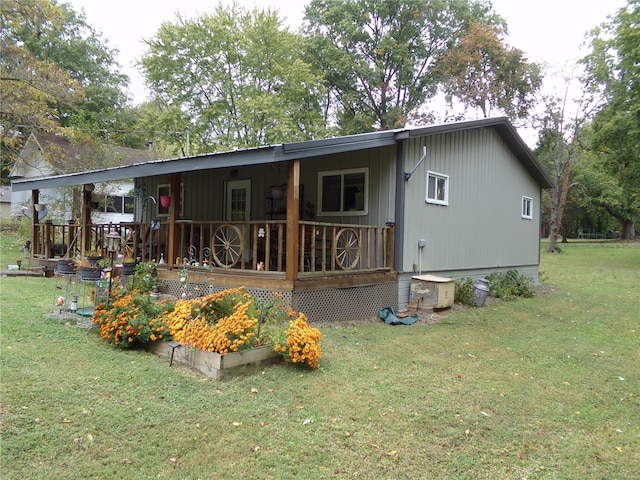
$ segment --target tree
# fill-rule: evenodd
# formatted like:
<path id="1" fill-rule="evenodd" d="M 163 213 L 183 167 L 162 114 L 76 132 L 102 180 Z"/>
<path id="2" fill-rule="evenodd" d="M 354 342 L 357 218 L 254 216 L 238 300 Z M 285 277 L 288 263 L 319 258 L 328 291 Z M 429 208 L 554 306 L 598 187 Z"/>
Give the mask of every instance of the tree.
<path id="1" fill-rule="evenodd" d="M 309 58 L 313 60 L 318 71 L 323 73 L 329 96 L 327 110 L 333 111 L 341 131 L 346 134 L 372 130 L 403 127 L 409 120 L 417 120 L 426 101 L 436 95 L 443 75 L 436 68 L 437 57 L 453 46 L 474 19 L 490 25 L 500 21 L 499 17 L 490 14 L 490 4 L 465 0 L 445 0 L 437 1 L 415 0 L 392 1 L 384 0 L 348 0 L 337 2 L 330 0 L 312 0 L 306 8 L 306 31 L 309 38 Z"/>
<path id="2" fill-rule="evenodd" d="M 2 2 L 0 13 L 2 32 L 0 43 L 2 54 L 0 62 L 1 96 L 0 109 L 2 128 L 0 134 L 3 163 L 3 181 L 23 143 L 31 132 L 64 132 L 67 137 L 86 136 L 78 130 L 88 132 L 102 142 L 118 140 L 122 145 L 135 146 L 135 140 L 125 134 L 119 138 L 111 132 L 130 129 L 132 120 L 124 92 L 127 82 L 127 77 L 119 73 L 115 57 L 116 51 L 109 48 L 99 33 L 86 23 L 85 15 L 76 13 L 68 4 L 60 4 L 51 0 L 31 0 L 27 2 L 7 0 Z"/>
<path id="3" fill-rule="evenodd" d="M 50 3 L 59 10 L 59 22 L 46 22 L 36 26 L 37 31 L 28 24 L 24 26 L 19 36 L 25 47 L 30 53 L 43 61 L 57 65 L 64 70 L 83 87 L 84 95 L 83 102 L 72 107 L 65 105 L 60 114 L 60 121 L 63 126 L 73 126 L 97 130 L 111 128 L 120 108 L 126 103 L 125 89 L 129 79 L 118 71 L 119 66 L 116 60 L 117 51 L 109 48 L 101 34 L 88 24 L 83 13 L 78 13 L 68 4 L 57 5 L 55 1 Z"/>
<path id="4" fill-rule="evenodd" d="M 450 102 L 456 96 L 465 106 L 479 109 L 486 119 L 495 109 L 504 112 L 511 118 L 524 118 L 529 116 L 529 112 L 536 102 L 536 96 L 541 84 L 540 68 L 535 64 L 527 63 L 523 51 L 507 47 L 501 38 L 504 32 L 499 25 L 488 25 L 473 20 L 468 30 L 454 47 L 444 52 L 438 62 L 438 70 L 443 76 L 443 88 Z"/>
<path id="5" fill-rule="evenodd" d="M 8 183 L 7 175 L 23 143 L 31 131 L 38 130 L 54 132 L 59 126 L 60 108 L 77 103 L 82 97 L 82 87 L 65 69 L 56 64 L 40 58 L 29 49 L 24 39 L 30 36 L 43 36 L 48 28 L 62 24 L 63 11 L 52 2 L 44 0 L 35 0 L 28 2 L 21 2 L 17 0 L 7 0 L 2 2 L 0 13 L 0 50 L 2 54 L 0 58 L 0 155 L 2 159 L 2 183 Z"/>
<path id="6" fill-rule="evenodd" d="M 178 18 L 176 23 L 164 23 L 154 37 L 146 42 L 149 48 L 141 63 L 145 73 L 147 82 L 167 113 L 184 112 L 189 119 L 193 137 L 197 136 L 203 148 L 218 150 L 236 147 L 244 148 L 287 141 L 304 140 L 326 135 L 320 108 L 320 80 L 302 59 L 302 38 L 283 28 L 276 12 L 254 10 L 250 13 L 236 5 L 226 8 L 220 4 L 212 15 L 204 15 L 192 20 Z"/>
<path id="7" fill-rule="evenodd" d="M 539 118 L 539 140 L 536 154 L 540 160 L 546 167 L 552 181 L 552 187 L 550 193 L 549 220 L 549 243 L 547 249 L 547 253 L 555 253 L 557 241 L 563 230 L 563 215 L 571 185 L 570 181 L 572 168 L 581 156 L 582 150 L 579 140 L 585 124 L 588 120 L 593 106 L 589 103 L 578 102 L 572 113 L 569 107 L 569 86 L 572 79 L 566 79 L 566 89 L 563 97 L 545 97 L 545 112 Z"/>
<path id="8" fill-rule="evenodd" d="M 584 171 L 584 179 L 590 201 L 604 209 L 620 222 L 623 240 L 635 238 L 635 223 L 640 213 L 640 51 L 640 0 L 628 0 L 627 5 L 618 11 L 614 18 L 591 33 L 591 52 L 583 61 L 588 72 L 583 82 L 589 92 L 603 93 L 606 100 L 593 121 L 591 143 L 592 153 L 589 168 Z"/>

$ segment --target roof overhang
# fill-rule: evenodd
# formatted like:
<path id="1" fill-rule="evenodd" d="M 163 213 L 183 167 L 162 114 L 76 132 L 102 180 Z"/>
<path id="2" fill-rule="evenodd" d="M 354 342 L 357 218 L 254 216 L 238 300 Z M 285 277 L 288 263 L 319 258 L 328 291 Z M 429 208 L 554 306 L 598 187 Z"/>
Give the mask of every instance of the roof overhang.
<path id="1" fill-rule="evenodd" d="M 12 191 L 35 190 L 147 177 L 211 169 L 229 168 L 282 162 L 395 145 L 399 141 L 412 137 L 445 133 L 478 128 L 494 128 L 513 151 L 529 172 L 540 184 L 543 188 L 550 188 L 551 182 L 527 146 L 506 118 L 496 118 L 452 123 L 425 127 L 391 130 L 324 139 L 206 154 L 171 159 L 155 160 L 125 166 L 45 177 L 12 180 Z"/>
<path id="2" fill-rule="evenodd" d="M 481 128 L 493 128 L 516 156 L 528 172 L 540 185 L 544 189 L 548 189 L 552 188 L 552 181 L 527 145 L 507 117 L 492 118 L 444 124 L 413 129 L 409 131 L 409 136 L 414 137 L 428 135 L 432 135 L 470 130 Z"/>

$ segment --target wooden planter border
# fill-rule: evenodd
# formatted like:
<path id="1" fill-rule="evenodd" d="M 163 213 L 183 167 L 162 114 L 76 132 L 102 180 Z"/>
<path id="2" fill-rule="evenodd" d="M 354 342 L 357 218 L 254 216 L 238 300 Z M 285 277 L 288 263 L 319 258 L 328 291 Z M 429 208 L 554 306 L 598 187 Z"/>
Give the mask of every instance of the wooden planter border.
<path id="1" fill-rule="evenodd" d="M 184 365 L 205 375 L 215 380 L 221 380 L 254 373 L 261 370 L 264 366 L 275 362 L 282 358 L 278 353 L 274 352 L 270 346 L 261 346 L 237 352 L 231 352 L 223 355 L 216 353 L 197 350 L 187 346 L 182 345 L 175 348 L 173 362 Z M 170 358 L 172 350 L 168 342 L 159 341 L 151 344 L 150 351 L 157 355 Z"/>

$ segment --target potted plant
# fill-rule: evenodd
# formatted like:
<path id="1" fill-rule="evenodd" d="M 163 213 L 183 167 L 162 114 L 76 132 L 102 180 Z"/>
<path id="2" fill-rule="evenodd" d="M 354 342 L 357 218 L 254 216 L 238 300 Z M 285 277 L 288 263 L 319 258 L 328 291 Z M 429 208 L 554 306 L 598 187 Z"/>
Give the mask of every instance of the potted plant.
<path id="1" fill-rule="evenodd" d="M 97 263 L 98 260 L 94 260 L 90 261 L 88 256 L 79 257 L 76 261 L 76 264 L 80 273 L 82 281 L 89 281 L 100 280 L 102 272 L 102 269 Z"/>
<path id="2" fill-rule="evenodd" d="M 75 260 L 69 259 L 60 259 L 57 263 L 57 271 L 58 275 L 75 275 L 77 267 Z"/>
<path id="3" fill-rule="evenodd" d="M 129 256 L 125 256 L 123 260 L 123 267 L 122 274 L 125 275 L 133 275 L 135 272 L 136 263 L 136 259 L 133 257 Z"/>
<path id="4" fill-rule="evenodd" d="M 103 258 L 102 253 L 100 250 L 94 249 L 93 250 L 87 251 L 84 256 L 91 267 L 92 266 L 97 267 L 98 265 L 98 261 L 102 259 Z"/>

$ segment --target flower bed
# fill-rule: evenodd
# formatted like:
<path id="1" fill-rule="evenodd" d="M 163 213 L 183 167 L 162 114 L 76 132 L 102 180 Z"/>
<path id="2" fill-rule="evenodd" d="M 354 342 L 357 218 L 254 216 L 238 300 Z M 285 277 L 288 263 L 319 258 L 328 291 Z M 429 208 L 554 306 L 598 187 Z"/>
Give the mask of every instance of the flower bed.
<path id="1" fill-rule="evenodd" d="M 219 379 L 229 375 L 231 371 L 245 373 L 252 367 L 259 366 L 279 355 L 289 362 L 317 368 L 321 352 L 320 343 L 321 334 L 318 329 L 308 326 L 305 314 L 295 312 L 284 305 L 280 297 L 275 295 L 270 302 L 263 304 L 255 301 L 244 288 L 237 288 L 194 299 L 181 298 L 176 301 L 155 302 L 150 296 L 133 289 L 122 289 L 111 293 L 111 302 L 97 305 L 93 319 L 100 327 L 101 336 L 118 348 L 147 347 L 160 354 L 166 354 L 172 347 L 158 340 L 174 340 L 174 361 L 185 364 L 215 379 Z M 135 279 L 127 284 L 136 285 Z"/>

